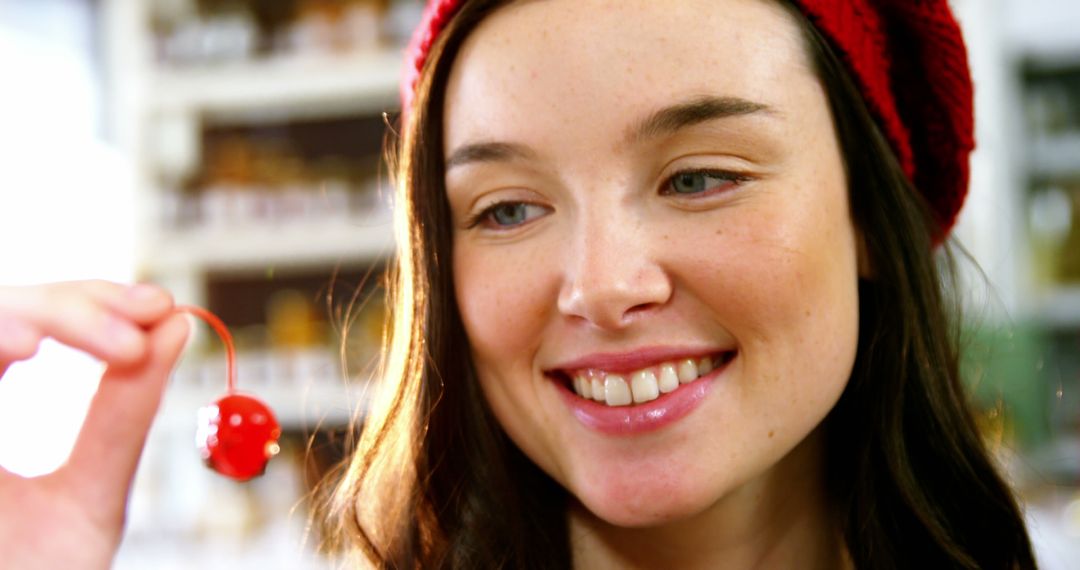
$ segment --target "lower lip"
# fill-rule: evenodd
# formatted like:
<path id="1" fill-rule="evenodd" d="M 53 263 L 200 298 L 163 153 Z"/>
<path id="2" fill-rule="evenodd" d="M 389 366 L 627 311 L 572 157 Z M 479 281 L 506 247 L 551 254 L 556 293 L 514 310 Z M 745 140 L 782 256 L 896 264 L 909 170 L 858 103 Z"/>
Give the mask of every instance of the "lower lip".
<path id="1" fill-rule="evenodd" d="M 699 406 L 711 390 L 715 380 L 731 365 L 732 359 L 710 373 L 667 394 L 662 394 L 655 400 L 641 404 L 613 407 L 580 397 L 562 381 L 555 381 L 559 394 L 577 419 L 587 427 L 608 435 L 619 436 L 630 436 L 656 431 L 677 421 L 686 416 Z"/>

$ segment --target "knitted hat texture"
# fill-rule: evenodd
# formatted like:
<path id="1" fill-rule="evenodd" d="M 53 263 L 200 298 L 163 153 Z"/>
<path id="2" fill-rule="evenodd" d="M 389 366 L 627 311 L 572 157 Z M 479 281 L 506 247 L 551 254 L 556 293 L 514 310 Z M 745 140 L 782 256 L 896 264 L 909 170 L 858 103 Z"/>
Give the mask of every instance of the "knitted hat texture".
<path id="1" fill-rule="evenodd" d="M 967 194 L 970 175 L 969 159 L 974 146 L 973 89 L 964 39 L 946 0 L 792 0 L 824 36 L 842 59 L 909 179 L 928 202 L 937 219 L 936 243 L 950 232 Z M 459 7 L 463 0 L 429 0 L 409 46 L 401 86 L 402 109 L 408 110 L 432 43 Z"/>

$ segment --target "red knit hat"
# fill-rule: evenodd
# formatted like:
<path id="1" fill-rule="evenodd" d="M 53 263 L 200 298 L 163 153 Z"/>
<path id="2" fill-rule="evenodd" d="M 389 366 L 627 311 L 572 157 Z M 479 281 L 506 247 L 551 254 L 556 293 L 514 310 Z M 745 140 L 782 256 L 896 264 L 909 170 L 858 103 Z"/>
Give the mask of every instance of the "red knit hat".
<path id="1" fill-rule="evenodd" d="M 864 98 L 906 173 L 930 204 L 940 226 L 934 241 L 940 242 L 954 224 L 968 190 L 970 154 L 974 147 L 973 90 L 963 36 L 946 0 L 792 0 L 832 45 L 863 93 Z M 430 0 L 410 44 L 401 87 L 402 108 L 408 110 L 420 74 L 434 40 L 459 7 L 463 0 Z"/>

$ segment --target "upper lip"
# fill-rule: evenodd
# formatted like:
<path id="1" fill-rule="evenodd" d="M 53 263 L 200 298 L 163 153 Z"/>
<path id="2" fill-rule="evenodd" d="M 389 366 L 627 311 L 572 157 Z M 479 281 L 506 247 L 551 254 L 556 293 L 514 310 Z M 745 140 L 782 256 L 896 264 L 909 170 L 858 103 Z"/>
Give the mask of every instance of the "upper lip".
<path id="1" fill-rule="evenodd" d="M 606 352 L 589 354 L 559 363 L 545 370 L 547 372 L 553 372 L 558 371 L 565 372 L 588 369 L 597 369 L 617 373 L 630 372 L 661 363 L 674 361 L 687 358 L 698 358 L 719 353 L 727 352 L 734 349 L 717 348 L 697 348 L 662 346 L 645 347 L 623 352 Z"/>

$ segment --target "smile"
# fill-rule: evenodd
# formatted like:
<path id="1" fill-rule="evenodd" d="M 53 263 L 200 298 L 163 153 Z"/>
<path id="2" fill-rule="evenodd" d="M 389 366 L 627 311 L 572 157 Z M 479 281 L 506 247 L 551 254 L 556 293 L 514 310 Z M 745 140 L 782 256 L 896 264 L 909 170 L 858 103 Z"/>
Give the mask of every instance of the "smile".
<path id="1" fill-rule="evenodd" d="M 613 407 L 642 404 L 656 400 L 662 395 L 671 393 L 726 364 L 735 356 L 736 351 L 727 351 L 695 358 L 688 357 L 669 360 L 635 370 L 612 372 L 597 368 L 585 368 L 555 372 L 579 397 Z"/>
<path id="2" fill-rule="evenodd" d="M 556 392 L 568 410 L 583 426 L 606 436 L 636 436 L 661 430 L 687 416 L 704 402 L 715 385 L 725 377 L 738 355 L 738 350 L 721 350 L 711 353 L 695 353 L 660 348 L 641 350 L 633 353 L 592 355 L 545 372 L 556 387 Z"/>

